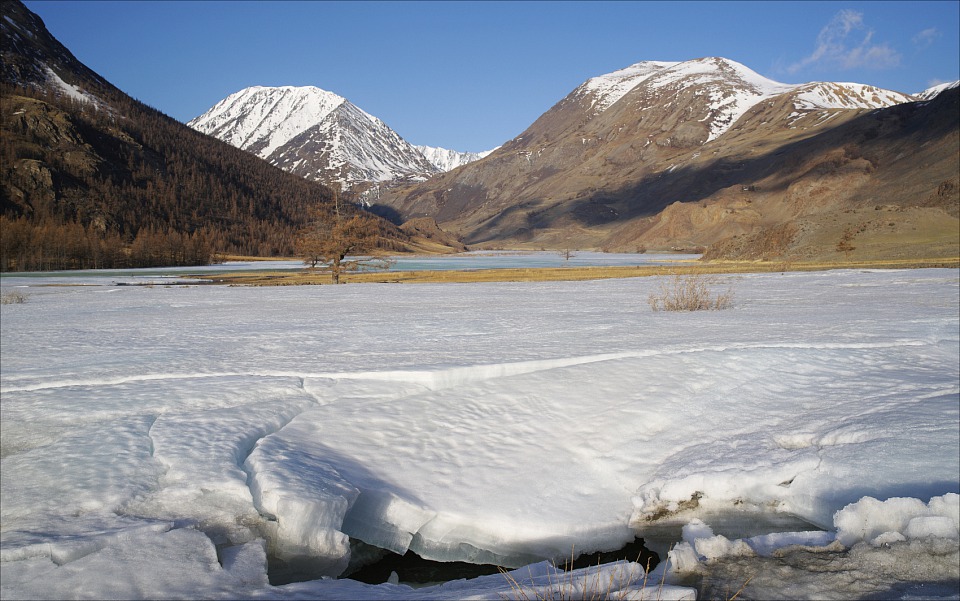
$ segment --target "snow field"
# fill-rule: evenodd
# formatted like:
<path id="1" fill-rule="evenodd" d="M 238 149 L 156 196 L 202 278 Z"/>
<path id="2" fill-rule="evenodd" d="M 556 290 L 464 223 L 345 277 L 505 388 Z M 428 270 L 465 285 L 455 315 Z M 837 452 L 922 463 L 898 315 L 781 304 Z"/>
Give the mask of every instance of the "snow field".
<path id="1" fill-rule="evenodd" d="M 287 288 L 143 287 L 30 288 L 30 302 L 2 308 L 2 579 L 3 597 L 492 598 L 523 597 L 500 575 L 424 589 L 324 579 L 273 587 L 266 580 L 267 555 L 335 577 L 350 561 L 348 536 L 398 552 L 412 549 L 426 558 L 496 563 L 541 575 L 527 584 L 559 591 L 561 579 L 537 561 L 620 547 L 673 512 L 689 526 L 679 533 L 668 582 L 712 564 L 752 569 L 789 547 L 829 548 L 863 570 L 889 556 L 919 564 L 913 579 L 960 578 L 943 567 L 958 547 L 960 468 L 960 292 L 956 270 L 903 270 L 729 276 L 721 283 L 735 292 L 731 310 L 690 313 L 652 313 L 645 299 L 659 284 L 657 278 L 573 283 L 324 286 Z M 707 511 L 740 511 L 795 515 L 825 531 L 713 534 Z M 603 566 L 604 579 L 621 570 L 612 589 L 631 599 L 651 590 L 632 563 Z M 801 566 L 792 575 L 812 597 L 819 580 Z M 684 598 L 691 590 L 667 585 L 659 598 Z"/>

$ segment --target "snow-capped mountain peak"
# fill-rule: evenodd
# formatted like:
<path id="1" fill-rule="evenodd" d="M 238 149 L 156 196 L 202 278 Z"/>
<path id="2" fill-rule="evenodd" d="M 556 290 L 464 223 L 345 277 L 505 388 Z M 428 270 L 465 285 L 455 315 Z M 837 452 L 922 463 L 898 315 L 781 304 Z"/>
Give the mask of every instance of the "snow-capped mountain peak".
<path id="1" fill-rule="evenodd" d="M 649 86 L 662 87 L 681 82 L 686 86 L 721 83 L 735 84 L 750 91 L 754 94 L 766 96 L 781 93 L 793 86 L 771 80 L 759 74 L 738 62 L 720 57 L 707 57 L 677 63 L 653 75 L 650 79 Z"/>
<path id="2" fill-rule="evenodd" d="M 347 187 L 359 182 L 374 182 L 398 179 L 423 179 L 439 171 L 426 158 L 383 122 L 336 94 L 313 86 L 296 87 L 292 86 L 271 87 L 253 86 L 230 95 L 202 115 L 190 121 L 189 126 L 261 157 L 283 169 L 310 179 L 331 183 L 336 182 Z"/>
<path id="3" fill-rule="evenodd" d="M 419 145 L 413 147 L 422 153 L 427 160 L 442 172 L 450 171 L 458 167 L 477 160 L 484 158 L 496 149 L 480 152 L 462 152 L 443 148 Z"/>
<path id="4" fill-rule="evenodd" d="M 698 111 L 703 113 L 696 119 L 707 126 L 708 131 L 705 143 L 717 138 L 752 107 L 763 100 L 791 90 L 795 87 L 768 79 L 736 61 L 718 57 L 707 57 L 677 63 L 658 71 L 647 78 L 636 88 L 639 96 L 635 101 L 642 102 L 652 97 L 658 98 L 660 102 L 666 101 L 668 106 L 682 94 L 693 94 L 704 99 Z"/>
<path id="5" fill-rule="evenodd" d="M 295 137 L 321 121 L 346 101 L 341 96 L 313 86 L 301 87 L 286 86 L 278 87 L 253 86 L 246 88 L 228 96 L 202 115 L 188 122 L 189 126 L 265 158 Z"/>

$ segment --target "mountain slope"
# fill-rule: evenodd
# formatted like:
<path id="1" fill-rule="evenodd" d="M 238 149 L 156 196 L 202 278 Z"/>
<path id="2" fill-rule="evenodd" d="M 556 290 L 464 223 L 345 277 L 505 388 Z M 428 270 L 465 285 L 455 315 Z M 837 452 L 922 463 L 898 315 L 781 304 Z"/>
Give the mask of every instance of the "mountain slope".
<path id="1" fill-rule="evenodd" d="M 293 254 L 296 232 L 305 221 L 307 205 L 329 201 L 329 189 L 277 169 L 252 155 L 200 133 L 127 96 L 81 63 L 47 31 L 41 20 L 18 1 L 4 2 L 0 23 L 2 70 L 0 93 L 0 270 L 85 268 L 207 263 L 215 251 L 264 256 Z M 384 222 L 383 233 L 392 247 L 403 248 L 411 236 Z"/>
<path id="2" fill-rule="evenodd" d="M 309 179 L 326 183 L 338 183 L 347 188 L 362 182 L 377 182 L 397 180 L 422 180 L 439 171 L 423 155 L 380 120 L 363 111 L 342 97 L 316 87 L 265 87 L 255 86 L 232 94 L 205 113 L 189 122 L 190 127 L 248 151 L 289 172 Z"/>
<path id="3" fill-rule="evenodd" d="M 732 60 L 707 58 L 679 63 L 645 62 L 585 82 L 534 122 L 528 129 L 486 158 L 418 185 L 396 188 L 381 195 L 380 201 L 405 217 L 434 216 L 445 229 L 457 232 L 471 244 L 547 246 L 555 247 L 660 248 L 708 246 L 729 235 L 742 234 L 760 225 L 720 215 L 715 221 L 732 224 L 700 228 L 694 221 L 670 234 L 652 229 L 650 221 L 672 204 L 711 203 L 720 192 L 748 188 L 783 161 L 818 162 L 822 157 L 802 157 L 795 153 L 812 148 L 829 155 L 828 145 L 805 147 L 798 144 L 872 112 L 914 101 L 911 96 L 859 84 L 822 82 L 790 86 L 766 79 Z M 889 124 L 875 132 L 880 144 L 898 144 L 896 128 Z M 924 195 L 943 181 L 930 181 L 915 193 Z M 946 146 L 939 148 L 949 164 L 951 156 Z M 781 195 L 776 203 L 790 204 L 793 200 Z M 847 202 L 848 197 L 836 198 L 835 203 Z M 908 155 L 905 164 L 918 160 Z M 890 202 L 907 202 L 902 196 Z M 943 133 L 949 138 L 951 125 Z"/>

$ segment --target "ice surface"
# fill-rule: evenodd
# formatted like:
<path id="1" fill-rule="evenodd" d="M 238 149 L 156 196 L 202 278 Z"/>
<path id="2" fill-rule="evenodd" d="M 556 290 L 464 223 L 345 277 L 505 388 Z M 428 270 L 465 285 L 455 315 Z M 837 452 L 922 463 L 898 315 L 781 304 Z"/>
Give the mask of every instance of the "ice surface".
<path id="1" fill-rule="evenodd" d="M 956 270 L 848 271 L 726 276 L 720 286 L 734 289 L 733 309 L 698 313 L 651 312 L 646 297 L 660 289 L 658 278 L 586 282 L 252 288 L 202 287 L 35 286 L 37 279 L 4 276 L 2 286 L 27 286 L 28 303 L 2 306 L 2 439 L 1 565 L 3 597 L 203 597 L 415 598 L 410 587 L 322 580 L 279 586 L 266 584 L 267 557 L 310 562 L 317 572 L 335 576 L 349 560 L 347 537 L 439 559 L 489 561 L 516 567 L 579 552 L 614 549 L 667 518 L 703 518 L 702 532 L 676 540 L 694 574 L 725 572 L 728 585 L 741 575 L 769 569 L 753 590 L 812 595 L 837 583 L 809 567 L 816 558 L 883 576 L 862 590 L 916 594 L 918 583 L 960 579 L 956 569 L 960 443 L 960 289 Z M 708 513 L 740 510 L 795 515 L 823 528 L 824 532 L 750 533 L 713 528 Z M 500 575 L 416 594 L 484 598 L 515 594 Z"/>

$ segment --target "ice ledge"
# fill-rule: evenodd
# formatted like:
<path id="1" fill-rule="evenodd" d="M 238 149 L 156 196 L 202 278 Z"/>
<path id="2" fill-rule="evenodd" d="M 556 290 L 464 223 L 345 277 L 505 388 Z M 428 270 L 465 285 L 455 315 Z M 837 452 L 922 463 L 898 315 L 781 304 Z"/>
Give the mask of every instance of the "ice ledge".
<path id="1" fill-rule="evenodd" d="M 262 440 L 245 461 L 244 466 L 250 475 L 250 488 L 256 508 L 265 518 L 274 520 L 267 529 L 271 553 L 286 563 L 309 564 L 308 571 L 321 575 L 338 576 L 346 567 L 349 560 L 349 538 L 340 529 L 346 512 L 359 495 L 359 491 L 348 482 L 327 462 L 305 450 L 290 445 L 279 437 L 269 437 Z"/>

